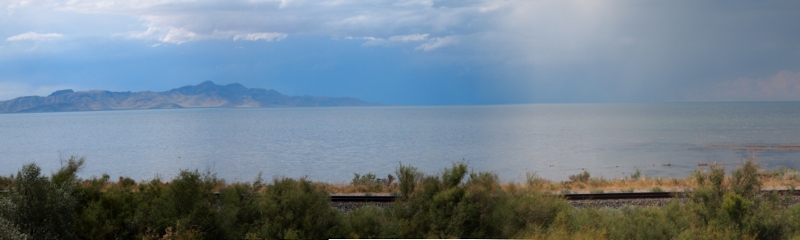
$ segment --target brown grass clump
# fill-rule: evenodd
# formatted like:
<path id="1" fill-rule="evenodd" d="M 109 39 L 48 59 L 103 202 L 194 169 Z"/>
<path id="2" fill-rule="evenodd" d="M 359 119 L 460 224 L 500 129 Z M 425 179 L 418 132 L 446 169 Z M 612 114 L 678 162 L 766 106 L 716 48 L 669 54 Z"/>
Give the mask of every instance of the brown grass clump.
<path id="1" fill-rule="evenodd" d="M 646 192 L 657 187 L 667 191 L 680 191 L 694 186 L 693 180 L 688 178 L 684 179 L 670 178 L 662 178 L 658 177 L 652 178 L 646 175 L 635 178 L 607 179 L 603 177 L 588 177 L 583 180 L 561 181 L 552 181 L 536 177 L 530 178 L 535 175 L 528 174 L 528 184 L 524 186 L 530 189 L 535 189 L 557 193 L 567 193 L 565 192 L 575 193 L 604 192 L 608 193 L 619 192 Z M 513 184 L 512 182 L 505 185 Z M 582 175 L 587 175 L 583 172 Z"/>
<path id="2" fill-rule="evenodd" d="M 334 183 L 316 182 L 320 188 L 325 190 L 327 192 L 335 194 L 342 194 L 365 193 L 391 193 L 399 190 L 397 184 L 398 183 L 386 184 L 380 185 L 377 187 L 372 188 L 361 185 L 354 185 L 350 183 L 338 182 L 340 183 Z"/>
<path id="3" fill-rule="evenodd" d="M 653 177 L 637 173 L 625 178 L 608 179 L 601 176 L 593 177 L 587 170 L 580 173 L 570 176 L 568 181 L 553 181 L 542 178 L 534 173 L 527 173 L 525 182 L 507 182 L 502 184 L 502 188 L 507 191 L 512 190 L 539 190 L 558 194 L 562 193 L 580 193 L 601 192 L 609 193 L 632 192 L 651 192 L 655 189 L 668 192 L 681 191 L 698 187 L 696 181 L 692 176 L 685 178 L 672 178 Z M 378 178 L 373 174 L 369 173 L 365 175 L 355 174 L 355 178 L 349 183 L 343 182 L 334 183 L 320 182 L 313 183 L 316 187 L 332 194 L 390 194 L 397 195 L 400 191 L 397 181 L 391 174 L 384 178 Z M 766 190 L 777 189 L 788 189 L 800 186 L 800 171 L 790 168 L 783 167 L 771 171 L 758 169 L 758 176 L 763 185 L 762 189 Z M 120 187 L 129 189 L 134 192 L 138 190 L 141 183 L 126 177 L 119 177 L 118 181 L 109 181 L 109 176 L 105 175 L 100 178 L 83 180 L 80 184 L 83 188 L 95 185 L 102 193 L 112 187 Z M 6 190 L 13 182 L 13 177 L 2 177 L 0 183 L 0 190 Z M 161 188 L 169 187 L 169 182 L 157 180 L 147 182 L 147 184 L 154 184 Z M 215 193 L 224 187 L 241 183 L 228 184 L 224 180 L 220 180 L 214 188 Z M 720 166 L 715 163 L 703 163 L 703 167 Z M 262 192 L 266 189 L 260 188 L 255 192 Z"/>
<path id="4" fill-rule="evenodd" d="M 557 193 L 585 193 L 602 191 L 607 193 L 618 192 L 649 192 L 655 189 L 662 191 L 681 191 L 698 187 L 696 179 L 692 177 L 682 178 L 671 178 L 651 177 L 646 175 L 639 177 L 637 172 L 630 177 L 615 179 L 606 179 L 602 177 L 590 177 L 589 173 L 585 171 L 577 175 L 570 176 L 571 181 L 552 181 L 538 177 L 534 174 L 528 174 L 527 185 L 522 187 L 532 188 Z M 780 169 L 769 171 L 762 169 L 758 170 L 758 176 L 764 190 L 775 189 L 790 189 L 800 185 L 800 171 L 791 168 L 781 167 Z M 718 167 L 718 164 L 712 163 L 705 166 Z M 513 183 L 507 183 L 506 185 L 515 184 Z"/>
<path id="5" fill-rule="evenodd" d="M 571 180 L 565 181 L 553 181 L 539 177 L 536 173 L 526 173 L 526 181 L 521 183 L 515 182 L 507 182 L 502 184 L 502 188 L 506 191 L 531 190 L 540 190 L 558 194 L 569 193 L 578 193 L 603 192 L 607 193 L 664 191 L 669 192 L 682 191 L 698 187 L 695 177 L 680 178 L 668 177 L 669 178 L 655 177 L 634 173 L 631 177 L 612 179 L 601 177 L 592 177 L 588 170 L 578 174 L 569 176 Z M 769 171 L 761 169 L 758 174 L 764 190 L 793 188 L 800 185 L 800 170 L 783 167 L 776 170 Z M 318 183 L 326 192 L 337 194 L 346 194 L 369 193 L 388 194 L 399 191 L 397 183 L 385 184 L 372 188 L 352 183 Z M 704 166 L 719 166 L 715 162 Z"/>

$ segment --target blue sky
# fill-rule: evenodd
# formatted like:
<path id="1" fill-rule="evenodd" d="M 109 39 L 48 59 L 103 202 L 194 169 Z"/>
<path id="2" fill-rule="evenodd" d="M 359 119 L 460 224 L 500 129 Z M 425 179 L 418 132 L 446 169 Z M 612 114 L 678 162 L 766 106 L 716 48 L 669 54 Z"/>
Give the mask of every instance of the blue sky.
<path id="1" fill-rule="evenodd" d="M 248 87 L 272 89 L 291 95 L 347 96 L 391 104 L 428 105 L 582 102 L 763 101 L 800 101 L 800 1 L 651 1 L 421 0 L 205 0 L 148 0 L 126 1 L 100 0 L 0 1 L 0 101 L 28 95 L 46 95 L 58 89 L 130 91 L 161 91 L 210 80 L 219 84 L 240 83 Z"/>

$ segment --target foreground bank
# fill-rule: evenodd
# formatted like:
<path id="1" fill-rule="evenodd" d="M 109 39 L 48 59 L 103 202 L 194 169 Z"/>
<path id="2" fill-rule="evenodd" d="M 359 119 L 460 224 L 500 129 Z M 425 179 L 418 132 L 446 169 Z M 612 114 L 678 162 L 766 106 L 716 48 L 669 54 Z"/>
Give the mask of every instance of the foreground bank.
<path id="1" fill-rule="evenodd" d="M 674 201 L 664 207 L 574 208 L 565 200 L 546 191 L 547 185 L 533 178 L 524 184 L 507 183 L 502 185 L 495 174 L 484 172 L 471 172 L 464 163 L 457 163 L 436 175 L 427 175 L 410 166 L 399 165 L 393 177 L 379 182 L 373 175 L 357 176 L 351 184 L 355 188 L 393 186 L 401 200 L 386 208 L 366 206 L 347 212 L 338 211 L 328 204 L 330 185 L 311 182 L 305 179 L 277 178 L 265 183 L 260 177 L 249 183 L 227 183 L 209 172 L 183 171 L 168 183 L 159 179 L 136 183 L 133 179 L 121 178 L 114 183 L 107 175 L 80 180 L 75 176 L 84 162 L 74 157 L 65 162 L 61 169 L 46 177 L 35 164 L 27 164 L 12 178 L 2 178 L 1 186 L 8 187 L 8 192 L 0 197 L 0 239 L 281 239 L 294 238 L 309 239 L 332 238 L 543 238 L 652 239 L 738 239 L 747 238 L 770 239 L 800 237 L 800 206 L 790 206 L 791 197 L 760 193 L 762 182 L 757 163 L 746 161 L 726 176 L 722 168 L 714 166 L 696 172 L 691 179 L 694 183 L 687 201 Z M 590 180 L 576 176 L 571 185 Z"/>

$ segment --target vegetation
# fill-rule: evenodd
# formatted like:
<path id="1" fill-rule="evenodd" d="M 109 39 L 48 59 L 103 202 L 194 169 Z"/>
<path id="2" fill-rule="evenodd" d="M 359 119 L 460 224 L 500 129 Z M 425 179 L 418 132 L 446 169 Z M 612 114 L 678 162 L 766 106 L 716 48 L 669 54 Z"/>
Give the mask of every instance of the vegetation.
<path id="1" fill-rule="evenodd" d="M 350 188 L 373 192 L 395 190 L 401 199 L 390 208 L 367 206 L 343 213 L 329 205 L 329 184 L 311 182 L 306 179 L 276 178 L 267 183 L 259 176 L 252 182 L 227 184 L 212 173 L 184 170 L 168 183 L 160 179 L 138 182 L 128 178 L 111 181 L 108 175 L 80 180 L 77 175 L 84 163 L 83 158 L 71 157 L 63 162 L 59 170 L 47 177 L 36 164 L 26 164 L 13 176 L 0 179 L 7 193 L 0 195 L 0 239 L 310 239 L 333 238 L 471 238 L 604 239 L 779 239 L 800 237 L 800 205 L 793 205 L 790 196 L 761 193 L 764 179 L 797 180 L 797 170 L 781 169 L 770 172 L 759 170 L 756 162 L 748 160 L 726 175 L 723 167 L 713 164 L 682 181 L 691 183 L 686 201 L 673 201 L 664 207 L 577 208 L 550 190 L 549 185 L 576 186 L 581 184 L 595 192 L 603 191 L 599 186 L 617 181 L 647 181 L 669 183 L 671 180 L 651 179 L 639 172 L 623 180 L 591 178 L 589 172 L 578 173 L 570 182 L 554 183 L 529 173 L 524 184 L 501 183 L 496 174 L 472 171 L 464 162 L 458 162 L 436 174 L 428 175 L 413 167 L 401 164 L 393 175 L 380 180 L 373 174 L 355 175 Z M 560 189 L 565 194 L 578 187 Z M 656 184 L 651 191 L 664 191 Z M 635 188 L 629 187 L 621 191 L 632 192 Z"/>

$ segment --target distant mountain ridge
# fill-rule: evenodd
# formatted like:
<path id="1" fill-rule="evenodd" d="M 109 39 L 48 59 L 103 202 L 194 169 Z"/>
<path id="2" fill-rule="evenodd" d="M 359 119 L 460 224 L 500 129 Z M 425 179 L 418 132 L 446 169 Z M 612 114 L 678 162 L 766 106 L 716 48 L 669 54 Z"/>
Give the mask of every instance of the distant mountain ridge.
<path id="1" fill-rule="evenodd" d="M 76 92 L 70 89 L 57 91 L 46 97 L 36 96 L 28 96 L 0 102 L 0 113 L 33 112 L 83 111 L 102 110 L 183 108 L 206 107 L 322 107 L 345 106 L 378 106 L 383 104 L 368 102 L 356 98 L 342 97 L 337 98 L 310 96 L 287 96 L 276 91 L 256 88 L 249 88 L 237 83 L 222 86 L 207 81 L 194 86 L 186 86 L 163 92 L 115 92 L 98 90 Z"/>

